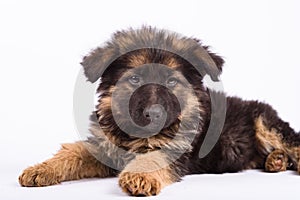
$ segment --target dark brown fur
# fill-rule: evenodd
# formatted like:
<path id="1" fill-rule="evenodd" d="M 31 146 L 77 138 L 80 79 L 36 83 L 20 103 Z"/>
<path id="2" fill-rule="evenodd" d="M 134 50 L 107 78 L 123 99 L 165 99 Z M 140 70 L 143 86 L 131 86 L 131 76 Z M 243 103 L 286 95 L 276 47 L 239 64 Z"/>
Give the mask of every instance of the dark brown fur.
<path id="1" fill-rule="evenodd" d="M 100 96 L 96 112 L 92 114 L 91 136 L 87 141 L 66 145 L 51 159 L 25 170 L 19 179 L 21 186 L 43 186 L 55 184 L 62 181 L 71 180 L 87 177 L 106 177 L 119 175 L 119 184 L 124 192 L 136 196 L 148 196 L 158 194 L 163 187 L 180 180 L 182 176 L 190 174 L 236 172 L 247 169 L 264 169 L 271 172 L 275 172 L 291 169 L 300 171 L 299 166 L 300 135 L 296 133 L 287 123 L 280 119 L 271 106 L 257 101 L 245 101 L 235 97 L 226 97 L 227 102 L 225 123 L 219 139 L 208 155 L 203 158 L 199 158 L 199 151 L 207 132 L 211 118 L 211 95 L 225 97 L 224 93 L 210 92 L 202 85 L 203 76 L 208 73 L 214 81 L 220 75 L 224 61 L 221 57 L 211 52 L 197 40 L 179 36 L 176 34 L 145 27 L 141 29 L 124 31 L 116 33 L 111 41 L 104 48 L 98 48 L 85 58 L 82 63 L 89 81 L 95 82 L 103 71 L 101 83 L 98 89 Z M 154 104 L 161 103 L 167 111 L 169 116 L 162 130 L 157 134 L 144 138 L 140 138 L 127 134 L 118 127 L 112 114 L 112 106 L 122 114 L 123 110 L 122 104 L 112 103 L 112 93 L 116 92 L 119 98 L 124 98 L 130 92 L 135 91 L 134 86 L 125 80 L 116 85 L 120 78 L 124 76 L 129 77 L 138 72 L 144 80 L 149 77 L 139 71 L 141 65 L 150 63 L 162 64 L 169 67 L 172 71 L 160 74 L 160 81 L 165 81 L 171 76 L 175 76 L 180 82 L 174 87 L 163 87 L 159 85 L 151 84 L 143 86 L 143 90 L 136 90 L 130 102 L 130 114 L 134 121 L 143 125 L 148 124 L 147 115 L 143 116 L 142 110 Z M 134 46 L 138 47 L 146 42 L 159 40 L 160 47 L 167 47 L 162 49 L 144 48 L 128 52 Z M 201 62 L 209 64 L 203 67 L 203 72 L 199 73 L 186 58 L 197 58 Z M 118 148 L 125 150 L 130 155 L 120 158 L 112 153 Z M 111 168 L 100 163 L 104 158 L 111 161 L 120 171 Z M 185 59 L 174 53 L 163 49 L 174 48 L 175 52 L 185 54 Z M 173 153 L 185 151 L 178 159 L 172 160 Z M 182 108 L 178 110 L 178 103 L 174 95 L 185 104 Z M 187 127 L 184 132 L 178 131 L 182 122 Z M 158 75 L 147 72 L 151 79 L 155 79 Z M 130 122 L 125 118 L 122 122 L 130 127 Z M 194 94 L 186 92 L 190 86 Z M 140 153 L 134 157 L 129 153 Z M 108 65 L 107 70 L 102 69 L 104 65 Z M 205 54 L 209 55 L 211 60 L 206 58 Z M 199 47 L 204 50 L 195 50 Z M 201 117 L 197 116 L 198 111 Z M 184 77 L 188 82 L 184 82 Z"/>

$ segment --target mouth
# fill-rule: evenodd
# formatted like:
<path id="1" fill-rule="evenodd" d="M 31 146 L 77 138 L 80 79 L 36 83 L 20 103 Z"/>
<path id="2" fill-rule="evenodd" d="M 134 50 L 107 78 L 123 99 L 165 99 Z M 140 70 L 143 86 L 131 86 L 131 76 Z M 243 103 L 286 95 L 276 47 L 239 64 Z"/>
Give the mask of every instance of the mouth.
<path id="1" fill-rule="evenodd" d="M 164 128 L 165 121 L 160 121 L 154 120 L 150 122 L 147 126 L 143 127 L 144 130 L 150 133 L 157 134 Z"/>

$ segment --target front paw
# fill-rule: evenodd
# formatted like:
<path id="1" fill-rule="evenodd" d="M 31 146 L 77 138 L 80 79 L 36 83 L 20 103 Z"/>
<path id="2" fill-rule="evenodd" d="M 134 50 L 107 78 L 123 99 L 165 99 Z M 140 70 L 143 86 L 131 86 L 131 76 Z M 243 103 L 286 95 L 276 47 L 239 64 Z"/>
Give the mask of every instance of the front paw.
<path id="1" fill-rule="evenodd" d="M 45 164 L 38 164 L 38 165 L 25 169 L 21 175 L 19 177 L 19 182 L 21 186 L 30 187 L 36 187 L 47 186 L 57 184 L 59 183 L 58 178 L 56 177 L 53 169 Z"/>
<path id="2" fill-rule="evenodd" d="M 149 173 L 136 173 L 124 172 L 120 174 L 119 179 L 119 184 L 124 192 L 128 193 L 129 195 L 136 196 L 149 196 L 156 195 L 160 192 L 161 188 L 161 183 L 156 179 Z"/>

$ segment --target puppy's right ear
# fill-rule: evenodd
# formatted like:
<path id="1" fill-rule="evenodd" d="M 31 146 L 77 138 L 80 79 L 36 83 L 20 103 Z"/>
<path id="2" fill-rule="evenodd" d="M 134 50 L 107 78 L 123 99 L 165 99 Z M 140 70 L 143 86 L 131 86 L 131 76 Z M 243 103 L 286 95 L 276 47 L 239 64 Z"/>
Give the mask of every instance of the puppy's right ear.
<path id="1" fill-rule="evenodd" d="M 104 48 L 98 48 L 94 50 L 88 55 L 84 57 L 82 62 L 80 63 L 83 67 L 84 68 L 84 72 L 88 80 L 89 81 L 93 83 L 97 81 L 101 76 L 110 63 L 112 62 L 115 54 L 114 48 L 111 48 L 108 47 Z"/>

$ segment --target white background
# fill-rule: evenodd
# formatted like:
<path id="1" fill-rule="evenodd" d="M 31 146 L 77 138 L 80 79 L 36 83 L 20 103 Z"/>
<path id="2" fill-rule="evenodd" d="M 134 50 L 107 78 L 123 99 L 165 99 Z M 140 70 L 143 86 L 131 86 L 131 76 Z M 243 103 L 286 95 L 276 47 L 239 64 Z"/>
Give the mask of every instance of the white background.
<path id="1" fill-rule="evenodd" d="M 300 2 L 296 0 L 275 1 L 257 0 L 246 1 L 234 0 L 211 0 L 203 1 L 199 0 L 169 1 L 158 0 L 144 1 L 139 0 L 133 1 L 74 1 L 31 1 L 0 0 L 0 7 L 0 121 L 0 159 L 0 199 L 50 199 L 57 198 L 82 199 L 86 196 L 90 199 L 103 199 L 111 197 L 126 197 L 117 186 L 117 179 L 110 179 L 73 182 L 46 188 L 21 188 L 16 181 L 23 168 L 48 158 L 59 149 L 60 143 L 76 141 L 80 139 L 76 132 L 72 116 L 73 90 L 82 57 L 92 49 L 106 41 L 114 31 L 131 27 L 139 27 L 144 24 L 172 30 L 188 36 L 198 37 L 207 45 L 211 45 L 213 50 L 223 56 L 226 61 L 222 78 L 226 93 L 247 99 L 256 99 L 267 102 L 275 108 L 283 119 L 289 122 L 294 129 L 300 130 L 299 104 L 300 100 L 299 88 L 300 82 L 299 76 L 300 16 Z M 248 199 L 267 197 L 275 199 L 294 197 L 298 198 L 300 179 L 294 172 L 275 174 L 267 174 L 255 171 L 249 171 L 245 173 L 218 175 L 202 175 L 186 177 L 183 182 L 167 187 L 157 198 L 189 197 L 203 199 L 220 199 L 239 198 Z"/>

